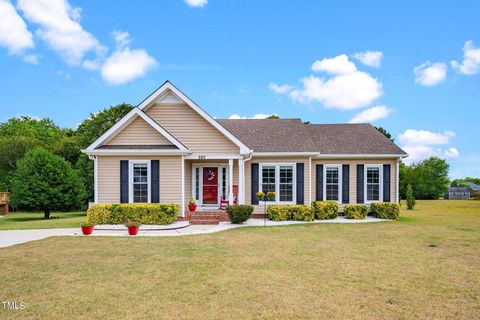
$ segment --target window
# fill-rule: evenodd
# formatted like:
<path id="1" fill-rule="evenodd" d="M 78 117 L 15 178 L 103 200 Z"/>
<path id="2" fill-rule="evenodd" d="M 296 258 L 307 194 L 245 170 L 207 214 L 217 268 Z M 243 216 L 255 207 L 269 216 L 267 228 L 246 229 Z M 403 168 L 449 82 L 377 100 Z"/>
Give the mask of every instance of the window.
<path id="1" fill-rule="evenodd" d="M 222 167 L 222 186 L 222 198 L 224 199 L 228 199 L 227 188 L 227 169 L 226 167 Z"/>
<path id="2" fill-rule="evenodd" d="M 265 193 L 270 192 L 276 192 L 276 198 L 274 202 L 281 203 L 291 203 L 295 202 L 295 165 L 291 164 L 260 164 L 260 183 L 259 190 Z"/>
<path id="3" fill-rule="evenodd" d="M 279 193 L 279 201 L 282 202 L 289 202 L 293 201 L 293 167 L 291 166 L 280 166 L 280 170 Z"/>
<path id="4" fill-rule="evenodd" d="M 130 161 L 131 184 L 130 193 L 130 202 L 137 203 L 146 203 L 150 202 L 150 194 L 149 190 L 150 182 L 150 161 Z"/>
<path id="5" fill-rule="evenodd" d="M 382 174 L 381 165 L 365 165 L 365 202 L 370 202 L 381 201 L 383 189 L 382 191 L 382 181 L 383 179 Z"/>
<path id="6" fill-rule="evenodd" d="M 341 169 L 341 165 L 325 165 L 324 178 L 324 187 L 325 193 L 324 200 L 331 201 L 336 201 L 341 202 L 341 174 L 342 170 Z"/>
<path id="7" fill-rule="evenodd" d="M 199 201 L 200 199 L 200 168 L 196 167 L 195 170 L 195 200 Z"/>

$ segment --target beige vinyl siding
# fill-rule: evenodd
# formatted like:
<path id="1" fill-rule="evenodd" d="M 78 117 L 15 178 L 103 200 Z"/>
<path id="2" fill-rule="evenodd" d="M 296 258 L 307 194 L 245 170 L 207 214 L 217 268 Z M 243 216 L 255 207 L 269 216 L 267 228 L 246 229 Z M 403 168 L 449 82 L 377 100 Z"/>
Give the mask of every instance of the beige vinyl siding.
<path id="1" fill-rule="evenodd" d="M 290 163 L 294 164 L 299 163 L 304 163 L 304 203 L 308 205 L 309 203 L 309 194 L 311 193 L 309 179 L 310 175 L 309 166 L 309 157 L 274 157 L 270 158 L 262 157 L 254 157 L 249 161 L 245 163 L 245 204 L 251 204 L 251 163 Z M 258 206 L 254 206 L 254 214 L 262 214 L 264 211 L 263 205 Z"/>
<path id="2" fill-rule="evenodd" d="M 396 181 L 397 177 L 396 172 L 396 159 L 357 159 L 353 160 L 341 159 L 333 159 L 323 160 L 312 159 L 312 185 L 311 192 L 312 201 L 316 200 L 316 165 L 319 164 L 341 164 L 339 165 L 348 164 L 349 166 L 349 173 L 350 177 L 349 186 L 349 202 L 353 204 L 357 203 L 357 164 L 390 164 L 391 166 L 390 178 L 391 184 L 390 188 L 391 200 L 393 203 L 396 199 Z M 344 204 L 340 204 L 339 208 L 343 211 Z"/>
<path id="3" fill-rule="evenodd" d="M 146 110 L 146 113 L 193 152 L 198 153 L 239 153 L 239 147 L 232 142 L 203 118 L 195 111 L 186 104 L 155 104 Z"/>
<path id="4" fill-rule="evenodd" d="M 174 203 L 181 206 L 181 194 L 182 190 L 181 181 L 181 166 L 182 160 L 181 156 L 167 156 L 157 157 L 135 156 L 97 156 L 98 166 L 98 171 L 97 175 L 98 183 L 98 202 L 106 204 L 116 203 L 120 203 L 120 160 L 159 160 L 160 164 L 160 203 Z"/>
<path id="5" fill-rule="evenodd" d="M 140 117 L 137 117 L 112 139 L 108 141 L 107 145 L 171 145 L 173 144 L 169 141 L 149 124 L 145 120 Z"/>

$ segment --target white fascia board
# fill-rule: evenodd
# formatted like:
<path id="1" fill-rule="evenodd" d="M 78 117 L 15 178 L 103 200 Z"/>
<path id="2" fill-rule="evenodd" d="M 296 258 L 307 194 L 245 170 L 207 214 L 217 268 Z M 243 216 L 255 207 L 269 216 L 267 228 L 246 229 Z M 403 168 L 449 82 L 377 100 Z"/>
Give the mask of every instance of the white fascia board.
<path id="1" fill-rule="evenodd" d="M 196 153 L 192 153 L 187 156 L 183 157 L 187 160 L 211 160 L 230 159 L 243 159 L 243 156 L 239 154 L 222 154 Z"/>
<path id="2" fill-rule="evenodd" d="M 158 150 L 130 149 L 117 150 L 107 149 L 98 149 L 96 150 L 81 150 L 81 152 L 85 153 L 92 156 L 129 156 L 133 155 L 138 156 L 164 155 L 185 155 L 190 153 L 190 151 L 176 150 Z"/>
<path id="3" fill-rule="evenodd" d="M 357 159 L 370 159 L 389 158 L 404 158 L 408 156 L 407 154 L 318 154 L 316 158 L 326 159 L 333 158 Z"/>
<path id="4" fill-rule="evenodd" d="M 183 151 L 190 151 L 185 146 L 167 131 L 147 115 L 141 110 L 137 108 L 134 108 L 121 119 L 113 126 L 108 130 L 99 138 L 89 146 L 86 150 L 90 152 L 94 150 L 101 145 L 106 143 L 110 140 L 123 129 L 134 120 L 139 116 L 155 129 L 158 132 L 178 148 Z"/>
<path id="5" fill-rule="evenodd" d="M 248 154 L 252 151 L 232 134 L 222 126 L 212 117 L 194 102 L 172 84 L 168 81 L 167 81 L 141 103 L 138 108 L 142 110 L 148 109 L 154 101 L 163 94 L 166 90 L 170 90 L 188 105 L 208 122 L 230 140 L 240 148 L 240 154 Z"/>
<path id="6" fill-rule="evenodd" d="M 313 156 L 317 156 L 320 154 L 317 152 L 253 152 L 253 157 L 283 157 L 300 156 L 309 157 Z"/>

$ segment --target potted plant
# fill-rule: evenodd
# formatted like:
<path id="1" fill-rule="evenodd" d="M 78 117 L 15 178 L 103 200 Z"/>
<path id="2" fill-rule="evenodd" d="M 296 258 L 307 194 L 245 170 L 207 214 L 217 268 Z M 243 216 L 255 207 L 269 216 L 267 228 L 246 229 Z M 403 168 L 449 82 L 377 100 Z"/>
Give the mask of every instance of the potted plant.
<path id="1" fill-rule="evenodd" d="M 85 235 L 88 235 L 92 234 L 94 227 L 94 225 L 90 223 L 83 223 L 81 226 L 82 233 Z"/>
<path id="2" fill-rule="evenodd" d="M 195 200 L 192 198 L 190 198 L 188 202 L 188 208 L 190 212 L 195 212 L 197 207 Z"/>
<path id="3" fill-rule="evenodd" d="M 256 193 L 257 199 L 260 201 L 274 201 L 275 199 L 275 192 L 270 191 L 265 194 L 264 192 L 260 191 Z"/>
<path id="4" fill-rule="evenodd" d="M 139 230 L 139 228 L 141 224 L 140 222 L 133 221 L 129 221 L 124 225 L 127 227 L 129 235 L 137 235 Z"/>

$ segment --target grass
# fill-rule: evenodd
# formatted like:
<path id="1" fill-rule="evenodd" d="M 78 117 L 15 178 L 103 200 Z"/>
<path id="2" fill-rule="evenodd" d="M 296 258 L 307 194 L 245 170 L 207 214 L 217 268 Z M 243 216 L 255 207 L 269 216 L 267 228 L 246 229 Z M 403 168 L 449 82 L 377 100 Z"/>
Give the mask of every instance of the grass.
<path id="1" fill-rule="evenodd" d="M 152 238 L 148 237 L 74 237 L 52 238 L 1 249 L 0 297 L 4 300 L 24 301 L 27 309 L 20 311 L 0 311 L 0 318 L 41 318 L 64 319 L 77 318 L 178 319 L 475 319 L 480 312 L 480 201 L 419 201 L 415 211 L 403 210 L 400 221 L 369 224 L 323 224 L 274 227 L 241 228 L 215 234 L 179 237 Z"/>
<path id="2" fill-rule="evenodd" d="M 51 212 L 51 219 L 43 219 L 44 215 L 43 213 L 19 213 L 13 212 L 0 218 L 0 230 L 21 229 L 36 229 L 59 228 L 67 228 L 78 227 L 85 221 L 86 213 L 84 212 Z"/>

